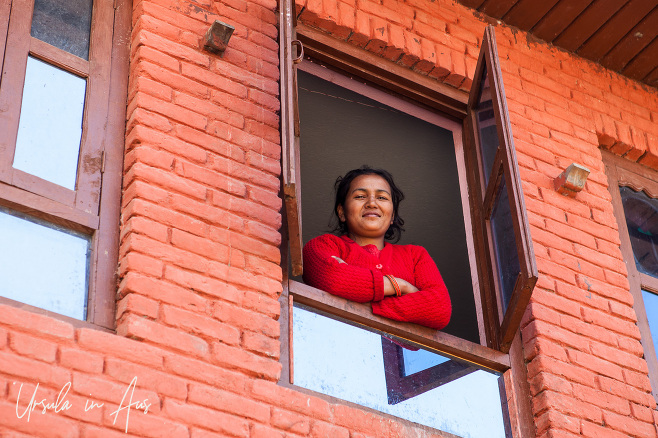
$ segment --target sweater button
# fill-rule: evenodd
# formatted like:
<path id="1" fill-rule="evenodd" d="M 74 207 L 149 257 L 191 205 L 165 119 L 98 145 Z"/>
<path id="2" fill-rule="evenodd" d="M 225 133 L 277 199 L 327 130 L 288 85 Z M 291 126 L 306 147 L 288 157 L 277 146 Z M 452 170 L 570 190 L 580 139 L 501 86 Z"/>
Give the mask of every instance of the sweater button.
<path id="1" fill-rule="evenodd" d="M 381 265 L 383 264 L 378 264 L 377 263 L 376 268 L 381 270 L 383 266 Z"/>

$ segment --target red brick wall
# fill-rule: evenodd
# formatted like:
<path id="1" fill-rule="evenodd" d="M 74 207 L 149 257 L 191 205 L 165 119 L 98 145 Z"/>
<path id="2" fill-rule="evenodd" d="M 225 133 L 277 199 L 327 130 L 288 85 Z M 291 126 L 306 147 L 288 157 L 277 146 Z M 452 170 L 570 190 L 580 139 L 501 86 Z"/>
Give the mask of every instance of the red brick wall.
<path id="1" fill-rule="evenodd" d="M 331 437 L 429 436 L 426 432 L 378 415 L 277 386 L 281 368 L 279 361 L 280 226 L 277 14 L 275 0 L 141 0 L 134 3 L 131 51 L 116 334 L 105 333 L 5 306 L 0 308 L 0 436 L 124 437 L 125 411 L 113 425 L 113 414 L 134 376 L 138 384 L 132 401 L 149 399 L 148 414 L 132 409 L 128 432 L 136 436 L 206 437 L 223 436 L 254 437 L 312 436 Z M 601 146 L 658 169 L 658 93 L 528 38 L 525 34 L 500 26 L 495 30 L 540 278 L 525 316 L 522 333 L 538 437 L 655 437 L 657 416 L 642 352 L 600 151 Z M 471 11 L 448 0 L 298 1 L 301 21 L 455 87 L 469 90 L 485 22 Z M 559 196 L 552 187 L 552 179 L 574 161 L 592 170 L 585 190 L 574 199 Z M 237 28 L 223 58 L 200 51 L 200 39 L 215 18 Z M 37 400 L 53 401 L 68 381 L 70 409 L 18 418 L 16 403 L 21 382 L 21 414 L 39 382 Z M 87 398 L 106 405 L 85 412 Z"/>

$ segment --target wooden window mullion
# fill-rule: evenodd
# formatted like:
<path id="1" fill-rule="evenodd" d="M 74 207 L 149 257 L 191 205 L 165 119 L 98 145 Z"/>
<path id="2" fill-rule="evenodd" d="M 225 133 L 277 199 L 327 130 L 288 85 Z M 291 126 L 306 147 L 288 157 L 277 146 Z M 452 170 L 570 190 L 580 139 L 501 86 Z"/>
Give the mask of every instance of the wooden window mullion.
<path id="1" fill-rule="evenodd" d="M 293 276 L 299 276 L 303 273 L 302 258 L 302 249 L 301 198 L 299 148 L 299 130 L 298 111 L 296 107 L 296 70 L 294 64 L 295 60 L 293 55 L 294 39 L 294 15 L 295 9 L 294 0 L 279 0 L 279 24 L 280 58 L 281 116 L 283 192 L 288 226 L 288 232 L 290 247 L 290 257 Z"/>
<path id="2" fill-rule="evenodd" d="M 0 89 L 0 180 L 12 184 L 12 167 L 15 151 L 15 143 L 18 131 L 18 123 L 21 105 L 25 72 L 30 45 L 30 30 L 33 2 L 20 2 L 14 1 L 11 9 L 4 53 L 3 69 L 0 73 L 2 77 L 2 89 Z"/>

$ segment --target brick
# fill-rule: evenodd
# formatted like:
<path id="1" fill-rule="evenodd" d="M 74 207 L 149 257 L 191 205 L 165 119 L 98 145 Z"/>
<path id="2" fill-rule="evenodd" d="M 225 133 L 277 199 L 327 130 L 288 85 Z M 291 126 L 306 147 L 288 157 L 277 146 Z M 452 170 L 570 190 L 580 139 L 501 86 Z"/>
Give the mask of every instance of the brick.
<path id="1" fill-rule="evenodd" d="M 162 365 L 164 352 L 162 350 L 131 339 L 127 339 L 116 335 L 89 329 L 82 328 L 77 331 L 78 344 L 84 349 L 110 355 L 116 358 L 121 358 L 130 362 L 138 363 L 150 366 L 160 367 Z"/>
<path id="2" fill-rule="evenodd" d="M 174 92 L 174 103 L 190 110 L 206 116 L 210 119 L 222 120 L 235 127 L 242 128 L 244 127 L 245 123 L 244 117 L 236 112 L 232 111 L 227 108 L 219 106 L 215 103 L 206 99 L 201 99 L 184 93 Z"/>
<path id="3" fill-rule="evenodd" d="M 279 322 L 261 313 L 241 308 L 224 302 L 216 302 L 213 309 L 213 315 L 220 320 L 241 328 L 266 335 L 273 338 L 278 338 L 280 331 Z"/>
<path id="4" fill-rule="evenodd" d="M 38 382 L 44 385 L 49 385 L 61 387 L 70 380 L 70 371 L 64 368 L 32 359 L 30 359 L 2 351 L 0 354 L 0 368 L 4 374 L 8 374 L 14 376 L 18 379 L 24 379 L 30 382 Z"/>
<path id="5" fill-rule="evenodd" d="M 129 253 L 120 260 L 119 271 L 119 275 L 122 276 L 129 271 L 137 272 L 156 277 L 160 277 L 162 274 L 164 265 L 161 261 L 143 254 L 133 253 Z M 160 225 L 144 218 L 137 217 L 133 217 L 128 223 L 132 222 L 133 226 L 137 222 L 142 222 L 145 229 L 155 226 L 156 228 Z M 161 240 L 164 236 L 159 236 L 157 240 Z M 123 232 L 129 225 L 124 225 Z M 164 227 L 165 233 L 166 231 L 166 227 Z M 150 237 L 154 237 L 152 234 Z"/>
<path id="6" fill-rule="evenodd" d="M 21 330 L 51 339 L 68 340 L 73 339 L 74 333 L 74 329 L 71 324 L 51 317 L 19 309 L 15 307 L 0 304 L 0 325 L 5 325 L 14 328 L 20 327 Z"/>
<path id="7" fill-rule="evenodd" d="M 291 432 L 299 434 L 308 435 L 310 431 L 310 423 L 308 418 L 291 412 L 276 408 L 272 408 L 271 424 L 276 427 L 287 432 Z"/>
<path id="8" fill-rule="evenodd" d="M 133 293 L 142 295 L 154 301 L 171 304 L 184 309 L 196 311 L 205 311 L 208 306 L 208 302 L 196 293 L 192 292 L 185 288 L 172 284 L 168 282 L 148 277 L 135 273 L 129 272 L 122 281 L 119 288 L 122 295 Z"/>
<path id="9" fill-rule="evenodd" d="M 150 411 L 146 414 L 142 411 L 133 409 L 131 413 L 129 423 L 122 412 L 116 417 L 112 415 L 115 408 L 110 406 L 111 409 L 105 409 L 103 422 L 106 427 L 121 431 L 125 437 L 125 431 L 140 437 L 155 438 L 164 436 L 174 438 L 189 438 L 188 423 L 184 421 L 178 422 L 171 421 L 170 417 L 165 419 L 163 415 L 155 415 Z M 119 408 L 117 403 L 116 408 Z M 116 423 L 113 422 L 116 418 Z"/>
<path id="10" fill-rule="evenodd" d="M 209 353 L 209 348 L 207 342 L 200 338 L 143 318 L 128 315 L 126 319 L 117 327 L 117 334 L 139 340 L 150 342 L 162 347 L 189 354 L 199 357 L 206 357 Z"/>
<path id="11" fill-rule="evenodd" d="M 624 369 L 622 372 L 624 377 L 624 381 L 630 385 L 645 391 L 651 390 L 651 386 L 649 382 L 648 377 L 645 373 L 639 373 L 633 370 Z"/>
<path id="12" fill-rule="evenodd" d="M 173 172 L 148 166 L 138 162 L 133 165 L 126 175 L 126 179 L 136 178 L 159 186 L 169 191 L 173 191 L 179 193 L 201 200 L 205 200 L 206 196 L 206 188 L 199 184 L 192 182 L 173 173 Z"/>
<path id="13" fill-rule="evenodd" d="M 628 438 L 627 434 L 615 431 L 609 428 L 600 426 L 601 422 L 596 422 L 599 424 L 594 424 L 584 420 L 581 424 L 581 435 L 590 438 Z"/>
<path id="14" fill-rule="evenodd" d="M 535 412 L 545 409 L 556 410 L 570 416 L 581 418 L 590 421 L 601 423 L 602 417 L 601 409 L 588 403 L 581 401 L 569 396 L 549 391 L 544 391 L 533 398 L 532 403 Z"/>
<path id="15" fill-rule="evenodd" d="M 236 416 L 231 415 L 215 410 L 189 404 L 170 399 L 165 399 L 164 404 L 164 410 L 168 417 L 189 425 L 195 425 L 227 434 L 237 437 L 249 437 L 249 423 L 246 419 Z"/>
<path id="16" fill-rule="evenodd" d="M 213 298 L 218 298 L 235 303 L 239 302 L 242 293 L 234 287 L 228 285 L 224 282 L 218 281 L 210 278 L 206 275 L 199 274 L 168 266 L 165 272 L 165 278 L 170 281 L 179 285 L 193 292 L 209 295 Z"/>
<path id="17" fill-rule="evenodd" d="M 208 268 L 208 260 L 198 255 L 176 248 L 169 244 L 158 242 L 140 235 L 130 235 L 125 240 L 122 246 L 121 251 L 126 253 L 132 251 L 148 254 L 161 258 L 165 263 L 169 263 L 179 267 L 200 272 L 206 272 Z M 182 217 L 178 215 L 177 219 Z"/>
<path id="18" fill-rule="evenodd" d="M 107 358 L 104 374 L 128 385 L 129 385 L 136 376 L 137 379 L 135 387 L 155 392 L 160 396 L 172 397 L 183 400 L 187 397 L 188 393 L 186 380 L 172 376 L 168 373 L 162 372 L 154 368 L 136 364 L 112 358 Z"/>
<path id="19" fill-rule="evenodd" d="M 246 384 L 247 378 L 241 373 L 229 370 L 224 368 L 207 362 L 185 357 L 178 355 L 172 355 L 165 358 L 165 370 L 176 375 L 181 376 L 192 382 L 198 382 L 218 388 L 240 394 L 245 393 Z"/>
<path id="20" fill-rule="evenodd" d="M 42 435 L 46 430 L 49 437 L 58 438 L 76 438 L 80 436 L 79 423 L 73 420 L 54 413 L 42 414 L 38 411 L 32 412 L 29 423 L 25 417 L 19 419 L 16 413 L 16 405 L 4 401 L 0 401 L 0 418 L 3 418 L 2 427 L 16 431 L 23 432 L 28 436 L 32 437 Z M 4 429 L 0 429 L 5 437 Z"/>
<path id="21" fill-rule="evenodd" d="M 331 437 L 342 438 L 350 438 L 350 431 L 344 428 L 338 427 L 334 425 L 327 423 L 318 421 L 314 421 L 311 426 L 310 437 L 317 438 Z"/>
<path id="22" fill-rule="evenodd" d="M 631 403 L 635 403 L 642 404 L 646 406 L 651 406 L 655 404 L 655 401 L 650 391 L 643 391 L 638 389 L 623 382 L 602 376 L 597 376 L 598 386 L 600 390 L 619 397 Z"/>
<path id="23" fill-rule="evenodd" d="M 133 233 L 141 234 L 161 242 L 167 242 L 169 239 L 169 231 L 167 226 L 156 222 L 153 217 L 130 216 L 124 218 L 124 225 L 121 231 L 121 240 L 128 234 Z M 160 262 L 160 266 L 151 266 L 151 270 L 159 276 L 162 272 L 162 267 Z M 144 189 L 143 184 L 135 182 L 136 190 Z M 132 210 L 136 212 L 137 209 Z"/>
<path id="24" fill-rule="evenodd" d="M 604 412 L 603 416 L 606 425 L 613 429 L 615 429 L 629 436 L 641 438 L 646 437 L 655 436 L 656 432 L 656 428 L 653 422 L 647 423 L 635 420 L 631 418 L 610 412 Z"/>
<path id="25" fill-rule="evenodd" d="M 209 241 L 205 238 L 200 237 L 174 228 L 171 233 L 171 242 L 174 246 L 186 251 L 189 251 L 209 259 L 216 260 L 224 263 L 228 261 L 229 248 L 224 245 Z"/>
<path id="26" fill-rule="evenodd" d="M 207 407 L 215 410 L 219 410 L 263 423 L 269 423 L 270 415 L 270 407 L 266 404 L 254 401 L 240 395 L 220 389 L 200 384 L 191 384 L 189 392 L 188 401 L 192 403 Z M 217 403 L 221 400 L 221 404 Z"/>
<path id="27" fill-rule="evenodd" d="M 12 332 L 9 336 L 9 346 L 13 351 L 22 356 L 27 357 L 49 363 L 54 363 L 55 361 L 58 347 L 55 343 L 17 332 Z"/>
<path id="28" fill-rule="evenodd" d="M 530 380 L 530 390 L 532 395 L 535 396 L 541 392 L 547 390 L 553 391 L 569 395 L 573 395 L 573 384 L 564 378 L 554 375 L 549 372 L 540 372 Z"/>
<path id="29" fill-rule="evenodd" d="M 566 380 L 579 383 L 586 386 L 595 386 L 595 373 L 592 371 L 577 365 L 566 362 L 559 361 L 550 357 L 538 356 L 528 364 L 528 376 L 531 378 L 535 376 L 538 372 L 551 370 L 549 371 L 557 376 L 564 377 Z"/>
<path id="30" fill-rule="evenodd" d="M 279 379 L 281 369 L 281 365 L 278 361 L 267 359 L 241 349 L 230 346 L 220 343 L 213 343 L 212 348 L 212 357 L 214 362 L 222 365 L 231 369 L 238 370 L 257 377 L 275 381 Z"/>
<path id="31" fill-rule="evenodd" d="M 331 405 L 323 399 L 305 394 L 290 388 L 285 388 L 279 385 L 275 382 L 269 382 L 265 380 L 251 380 L 250 395 L 256 399 L 272 404 L 286 410 L 291 411 L 310 417 L 317 419 L 325 419 L 332 418 L 332 411 L 335 405 Z"/>
<path id="32" fill-rule="evenodd" d="M 587 322 L 595 324 L 599 326 L 630 337 L 636 339 L 640 338 L 639 330 L 633 322 L 622 320 L 618 318 L 611 318 L 609 314 L 593 309 L 583 308 L 583 319 Z"/>
<path id="33" fill-rule="evenodd" d="M 240 341 L 240 331 L 232 326 L 217 321 L 209 317 L 170 306 L 163 306 L 162 311 L 162 319 L 166 324 L 176 328 L 182 329 L 188 333 L 193 333 L 203 337 L 208 337 L 211 339 L 215 339 L 230 345 L 237 345 Z"/>
<path id="34" fill-rule="evenodd" d="M 132 130 L 128 136 L 129 142 L 135 142 L 153 145 L 173 153 L 177 156 L 181 157 L 193 162 L 205 163 L 207 159 L 207 151 L 192 142 L 188 142 L 188 138 L 182 138 L 181 133 L 190 132 L 199 132 L 187 126 L 179 125 L 171 132 L 175 133 L 178 138 L 156 130 L 141 126 L 137 126 Z M 211 147 L 212 142 L 208 142 L 201 146 Z"/>
<path id="35" fill-rule="evenodd" d="M 242 338 L 242 345 L 245 349 L 264 356 L 273 358 L 278 360 L 280 352 L 280 345 L 279 341 L 257 333 L 245 331 Z"/>
<path id="36" fill-rule="evenodd" d="M 58 362 L 61 367 L 85 372 L 93 374 L 99 374 L 103 372 L 104 363 L 104 359 L 102 355 L 96 354 L 71 347 L 59 346 L 59 357 Z"/>
<path id="37" fill-rule="evenodd" d="M 172 88 L 168 86 L 144 77 L 137 77 L 132 79 L 129 94 L 129 99 L 133 97 L 135 93 L 142 92 L 148 94 L 164 101 L 169 102 L 172 100 L 173 93 Z"/>
<path id="38" fill-rule="evenodd" d="M 280 431 L 274 429 L 260 424 L 253 424 L 251 430 L 251 438 L 284 438 L 284 433 Z"/>

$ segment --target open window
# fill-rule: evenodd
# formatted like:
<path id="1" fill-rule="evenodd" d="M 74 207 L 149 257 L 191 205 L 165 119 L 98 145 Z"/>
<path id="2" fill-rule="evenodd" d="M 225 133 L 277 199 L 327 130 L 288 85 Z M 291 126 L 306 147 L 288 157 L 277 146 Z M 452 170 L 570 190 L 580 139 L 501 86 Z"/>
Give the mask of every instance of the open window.
<path id="1" fill-rule="evenodd" d="M 114 326 L 119 210 L 127 72 L 127 49 L 123 40 L 129 34 L 130 12 L 129 1 L 45 0 L 41 1 L 3 1 L 0 7 L 0 245 L 3 249 L 0 275 L 3 279 L 0 294 L 4 302 L 47 311 L 110 328 Z"/>
<path id="2" fill-rule="evenodd" d="M 615 214 L 619 228 L 622 253 L 626 262 L 630 287 L 644 354 L 649 370 L 649 376 L 654 397 L 658 400 L 658 224 L 658 172 L 607 152 L 603 152 L 604 160 Z"/>
<path id="3" fill-rule="evenodd" d="M 485 386 L 499 414 L 507 401 L 503 376 L 513 373 L 509 352 L 537 277 L 514 150 L 496 55 L 493 28 L 487 28 L 471 96 L 413 73 L 366 52 L 300 25 L 293 38 L 292 6 L 281 1 L 281 30 L 283 188 L 289 250 L 284 243 L 284 293 L 282 299 L 284 383 L 296 385 L 461 435 L 467 433 L 461 429 L 449 429 L 448 420 L 430 420 L 401 414 L 405 406 L 482 378 L 491 382 Z M 300 250 L 305 242 L 326 231 L 333 207 L 332 187 L 336 177 L 363 164 L 389 169 L 407 196 L 401 208 L 406 223 L 402 243 L 416 243 L 425 247 L 438 265 L 453 300 L 453 317 L 449 326 L 441 332 L 412 324 L 396 322 L 373 315 L 368 305 L 351 302 L 303 284 L 299 278 L 304 266 Z M 363 380 L 338 371 L 319 367 L 346 360 L 372 371 L 376 363 L 378 395 L 369 401 L 344 389 Z M 505 407 L 494 422 L 500 426 L 491 436 L 512 436 Z M 406 364 L 415 354 L 424 365 L 415 371 Z M 328 375 L 339 380 L 332 382 L 317 378 Z M 306 57 L 300 61 L 302 43 Z"/>

